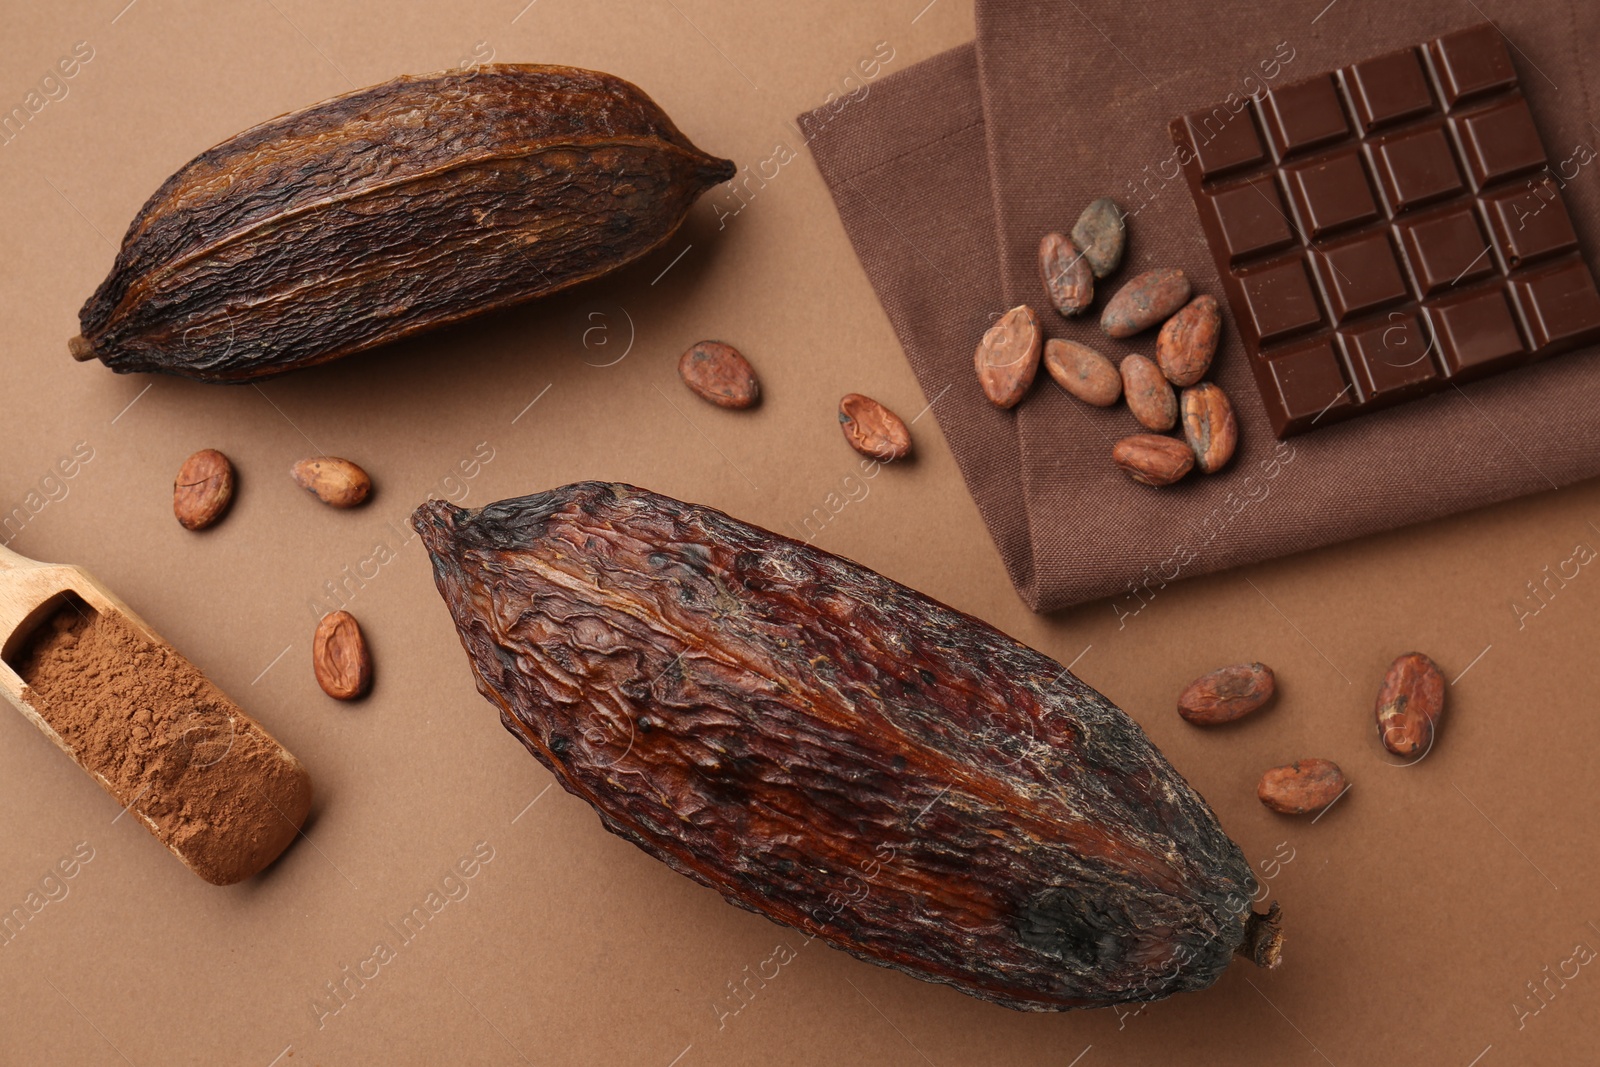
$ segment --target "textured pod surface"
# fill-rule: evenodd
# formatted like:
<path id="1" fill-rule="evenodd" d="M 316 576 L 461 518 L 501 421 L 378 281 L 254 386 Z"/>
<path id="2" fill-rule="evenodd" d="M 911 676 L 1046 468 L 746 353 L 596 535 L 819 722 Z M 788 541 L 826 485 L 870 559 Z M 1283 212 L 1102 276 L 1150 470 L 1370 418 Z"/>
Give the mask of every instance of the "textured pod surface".
<path id="1" fill-rule="evenodd" d="M 479 685 L 508 728 L 570 791 L 594 806 L 606 827 L 733 902 L 869 960 L 1018 1009 L 1049 1010 L 1153 999 L 1215 982 L 1236 949 L 1271 944 L 1248 905 L 1256 886 L 1249 864 L 1206 806 L 1125 714 L 1058 664 L 987 626 L 857 564 L 701 507 L 626 486 L 586 482 L 469 511 L 431 500 L 413 514 Z"/>
<path id="2" fill-rule="evenodd" d="M 70 346 L 78 359 L 98 358 L 117 372 L 166 372 L 209 381 L 246 381 L 316 364 L 485 311 L 559 290 L 637 259 L 670 236 L 701 192 L 734 174 L 733 163 L 700 153 L 642 90 L 612 75 L 560 66 L 489 65 L 478 69 L 396 79 L 265 122 L 201 154 L 164 183 L 134 218 L 109 276 L 80 311 L 81 334 Z"/>

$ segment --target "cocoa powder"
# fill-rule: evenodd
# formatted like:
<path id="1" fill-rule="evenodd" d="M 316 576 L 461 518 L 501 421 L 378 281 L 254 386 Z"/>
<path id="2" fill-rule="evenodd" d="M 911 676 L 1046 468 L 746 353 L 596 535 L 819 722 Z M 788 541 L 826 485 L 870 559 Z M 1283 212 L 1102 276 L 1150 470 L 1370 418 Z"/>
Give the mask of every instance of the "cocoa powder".
<path id="1" fill-rule="evenodd" d="M 257 873 L 294 838 L 310 807 L 310 784 L 303 767 L 196 668 L 165 643 L 153 642 L 121 617 L 99 614 L 74 598 L 40 626 L 19 658 L 18 672 L 27 686 L 23 696 L 71 749 L 76 759 L 116 796 L 132 799 L 131 808 L 158 838 L 209 882 L 227 885 Z"/>

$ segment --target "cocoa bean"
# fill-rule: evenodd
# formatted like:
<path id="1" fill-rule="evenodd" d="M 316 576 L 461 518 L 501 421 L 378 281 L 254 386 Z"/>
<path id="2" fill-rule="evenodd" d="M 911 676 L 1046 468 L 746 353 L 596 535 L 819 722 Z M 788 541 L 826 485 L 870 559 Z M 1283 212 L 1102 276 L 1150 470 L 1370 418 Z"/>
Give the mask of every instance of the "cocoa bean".
<path id="1" fill-rule="evenodd" d="M 1139 434 L 1123 438 L 1114 445 L 1112 453 L 1113 462 L 1137 481 L 1154 486 L 1165 486 L 1177 482 L 1193 467 L 1194 454 L 1187 444 L 1174 438 L 1152 434 Z"/>
<path id="2" fill-rule="evenodd" d="M 1043 363 L 1050 376 L 1065 390 L 1089 404 L 1101 407 L 1112 406 L 1122 395 L 1122 380 L 1118 368 L 1105 356 L 1092 348 L 1069 340 L 1051 339 L 1044 344 Z"/>
<path id="3" fill-rule="evenodd" d="M 1444 702 L 1445 680 L 1438 666 L 1427 656 L 1418 652 L 1411 652 L 1398 657 L 1389 668 L 1378 693 L 1375 712 L 1378 731 L 1383 744 L 1390 752 L 1410 759 L 1424 754 L 1431 748 Z"/>
<path id="4" fill-rule="evenodd" d="M 232 502 L 235 486 L 235 473 L 230 461 L 222 452 L 212 449 L 204 449 L 187 458 L 175 479 L 173 505 L 175 517 L 186 529 L 198 531 L 213 525 L 225 514 Z"/>
<path id="5" fill-rule="evenodd" d="M 298 485 L 328 505 L 339 508 L 357 507 L 368 498 L 371 490 L 371 479 L 363 469 L 349 460 L 330 456 L 323 456 L 298 461 L 291 468 L 291 476 Z"/>
<path id="6" fill-rule="evenodd" d="M 1039 258 L 1041 275 L 1052 305 L 1064 316 L 1071 317 L 1080 314 L 1092 304 L 1094 293 L 1094 276 L 1090 264 L 1071 240 L 1060 233 L 1049 233 L 1042 238 L 1039 249 Z"/>
<path id="7" fill-rule="evenodd" d="M 860 394 L 850 393 L 841 398 L 838 416 L 845 438 L 853 448 L 864 455 L 886 462 L 903 458 L 911 452 L 911 438 L 906 424 L 892 411 L 874 399 Z"/>
<path id="8" fill-rule="evenodd" d="M 976 349 L 974 359 L 977 376 L 986 396 L 997 406 L 1009 409 L 1019 402 L 1034 380 L 1040 359 L 1042 344 L 1042 333 L 1035 313 L 1028 305 L 1020 305 L 1007 312 L 986 331 Z"/>
<path id="9" fill-rule="evenodd" d="M 1101 318 L 1102 329 L 1111 337 L 1120 338 L 1131 336 L 1163 321 L 1184 305 L 1191 296 L 1190 283 L 1183 271 L 1175 269 L 1158 269 L 1143 273 L 1127 282 L 1107 303 Z"/>
<path id="10" fill-rule="evenodd" d="M 1124 211 L 1111 198 L 1103 197 L 1095 200 L 1088 205 L 1072 228 L 1071 237 L 1089 263 L 1095 278 L 1104 278 L 1117 269 L 1123 257 L 1126 235 Z"/>
<path id="11" fill-rule="evenodd" d="M 1140 424 L 1153 431 L 1171 430 L 1176 424 L 1178 411 L 1177 400 L 1171 386 L 1154 362 L 1140 354 L 1130 354 L 1123 359 L 1120 368 L 1123 389 L 1129 409 Z"/>
<path id="12" fill-rule="evenodd" d="M 1208 294 L 1201 294 L 1193 299 L 1163 324 L 1156 342 L 1156 361 L 1170 381 L 1176 386 L 1188 386 L 1200 381 L 1208 371 L 1217 349 L 1221 327 L 1221 313 L 1216 299 Z"/>
<path id="13" fill-rule="evenodd" d="M 720 341 L 702 341 L 692 346 L 681 355 L 678 366 L 680 376 L 689 389 L 702 398 L 718 406 L 734 409 L 746 409 L 755 405 L 761 396 L 759 382 L 747 358 L 735 348 Z"/>
<path id="14" fill-rule="evenodd" d="M 1224 392 L 1215 384 L 1207 382 L 1183 389 L 1180 399 L 1184 434 L 1196 457 L 1196 467 L 1204 473 L 1214 473 L 1226 465 L 1235 451 L 1237 439 L 1237 424 L 1234 411 Z"/>
<path id="15" fill-rule="evenodd" d="M 370 688 L 372 673 L 371 658 L 360 626 L 352 615 L 342 610 L 323 615 L 315 631 L 313 641 L 313 666 L 315 677 L 323 691 L 335 699 L 352 700 L 364 695 Z"/>
<path id="16" fill-rule="evenodd" d="M 1274 811 L 1288 815 L 1302 815 L 1320 812 L 1334 802 L 1347 787 L 1345 777 L 1337 764 L 1325 759 L 1305 759 L 1266 771 L 1258 784 L 1257 792 L 1260 802 Z"/>
<path id="17" fill-rule="evenodd" d="M 1275 693 L 1275 677 L 1271 669 L 1262 663 L 1257 662 L 1223 667 L 1196 678 L 1179 695 L 1177 705 L 1178 713 L 1191 724 L 1209 726 L 1232 722 L 1254 712 L 1268 702 Z"/>

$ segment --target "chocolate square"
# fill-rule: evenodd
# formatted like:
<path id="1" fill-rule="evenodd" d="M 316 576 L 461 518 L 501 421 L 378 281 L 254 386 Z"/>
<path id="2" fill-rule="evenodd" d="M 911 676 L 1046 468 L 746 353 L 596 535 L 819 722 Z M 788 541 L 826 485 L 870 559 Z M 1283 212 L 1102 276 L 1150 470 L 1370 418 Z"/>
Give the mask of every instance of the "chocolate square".
<path id="1" fill-rule="evenodd" d="M 1372 146 L 1373 166 L 1391 208 L 1397 213 L 1460 192 L 1463 186 L 1449 139 L 1442 124 L 1432 124 L 1405 131 L 1377 141 Z"/>
<path id="2" fill-rule="evenodd" d="M 1453 286 L 1470 284 L 1496 271 L 1498 265 L 1471 204 L 1454 203 L 1435 211 L 1407 217 L 1396 226 L 1410 271 L 1424 297 L 1436 295 Z"/>
<path id="3" fill-rule="evenodd" d="M 1308 80 L 1272 89 L 1266 95 L 1263 109 L 1267 119 L 1267 124 L 1280 155 L 1287 156 L 1345 137 L 1349 128 L 1332 75 L 1323 74 Z"/>
<path id="4" fill-rule="evenodd" d="M 1195 132 L 1205 116 L 1232 115 L 1227 105 L 1174 119 L 1169 126 L 1266 412 L 1280 437 L 1296 433 L 1600 340 L 1600 290 L 1581 250 L 1559 183 L 1546 169 L 1544 150 L 1503 36 L 1485 24 L 1271 91 L 1240 115 L 1238 131 L 1210 128 L 1208 143 L 1195 146 Z"/>
<path id="5" fill-rule="evenodd" d="M 1309 236 L 1320 237 L 1342 227 L 1376 219 L 1379 213 L 1359 151 L 1350 149 L 1284 169 L 1284 175 Z"/>
<path id="6" fill-rule="evenodd" d="M 1345 71 L 1345 82 L 1356 110 L 1358 121 L 1369 131 L 1391 123 L 1419 116 L 1435 109 L 1435 104 L 1416 48 L 1407 48 L 1353 65 Z"/>
<path id="7" fill-rule="evenodd" d="M 1252 108 L 1248 106 L 1235 113 L 1227 104 L 1220 104 L 1213 108 L 1192 113 L 1183 119 L 1190 139 L 1188 145 L 1205 177 L 1210 178 L 1244 166 L 1260 163 L 1267 158 L 1252 116 Z"/>

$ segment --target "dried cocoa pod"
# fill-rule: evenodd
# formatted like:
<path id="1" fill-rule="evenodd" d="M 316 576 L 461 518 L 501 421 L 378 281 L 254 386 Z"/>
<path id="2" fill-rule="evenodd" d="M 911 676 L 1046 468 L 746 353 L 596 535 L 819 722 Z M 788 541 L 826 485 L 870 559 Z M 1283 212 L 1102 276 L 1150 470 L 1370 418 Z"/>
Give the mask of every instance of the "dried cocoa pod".
<path id="1" fill-rule="evenodd" d="M 1102 314 L 1101 327 L 1110 337 L 1123 338 L 1136 334 L 1168 318 L 1189 300 L 1191 292 L 1190 283 L 1183 271 L 1174 269 L 1160 269 L 1147 272 L 1128 281 L 1108 302 Z"/>
<path id="2" fill-rule="evenodd" d="M 1237 441 L 1237 422 L 1231 403 L 1221 388 L 1208 382 L 1183 389 L 1180 401 L 1184 434 L 1196 457 L 1196 466 L 1204 473 L 1214 473 L 1226 465 L 1234 453 Z"/>
<path id="3" fill-rule="evenodd" d="M 1048 233 L 1040 240 L 1039 255 L 1041 277 L 1052 305 L 1064 316 L 1071 317 L 1080 314 L 1092 304 L 1094 292 L 1094 275 L 1090 264 L 1070 239 L 1059 233 Z"/>
<path id="4" fill-rule="evenodd" d="M 234 468 L 226 455 L 214 449 L 205 449 L 191 455 L 181 467 L 174 484 L 174 515 L 186 529 L 197 531 L 212 526 L 224 516 L 232 502 L 235 486 Z"/>
<path id="5" fill-rule="evenodd" d="M 1410 759 L 1425 754 L 1431 747 L 1444 704 L 1445 680 L 1441 671 L 1431 658 L 1419 652 L 1411 652 L 1398 657 L 1389 668 L 1378 693 L 1375 712 L 1378 731 L 1383 744 L 1390 752 Z"/>
<path id="6" fill-rule="evenodd" d="M 1118 369 L 1106 356 L 1087 346 L 1069 340 L 1051 339 L 1044 344 L 1043 363 L 1051 377 L 1064 389 L 1085 402 L 1095 406 L 1106 407 L 1113 405 L 1122 396 L 1122 379 Z"/>
<path id="7" fill-rule="evenodd" d="M 1130 354 L 1123 359 L 1120 368 L 1123 390 L 1129 409 L 1140 424 L 1153 431 L 1171 430 L 1177 422 L 1178 410 L 1177 399 L 1170 384 L 1153 361 L 1139 354 Z"/>
<path id="8" fill-rule="evenodd" d="M 1102 197 L 1095 200 L 1088 205 L 1072 228 L 1071 237 L 1089 263 L 1096 278 L 1104 278 L 1116 270 L 1123 257 L 1126 237 L 1125 214 L 1117 203 L 1109 197 Z"/>
<path id="9" fill-rule="evenodd" d="M 1275 674 L 1263 663 L 1255 662 L 1219 668 L 1195 679 L 1180 693 L 1177 703 L 1177 711 L 1189 723 L 1202 726 L 1219 725 L 1237 720 L 1257 710 L 1268 702 L 1275 693 Z"/>
<path id="10" fill-rule="evenodd" d="M 1240 948 L 1265 965 L 1276 959 L 1275 917 L 1251 914 L 1252 868 L 1206 806 L 1125 714 L 1057 663 L 974 619 L 849 561 L 705 508 L 631 487 L 587 482 L 467 511 L 435 499 L 412 515 L 482 692 L 514 736 L 613 832 L 737 904 L 867 959 L 1020 1010 L 1053 1010 L 1150 1000 L 1212 984 Z"/>
<path id="11" fill-rule="evenodd" d="M 759 381 L 747 358 L 734 347 L 719 341 L 700 341 L 686 350 L 680 358 L 678 368 L 680 376 L 692 392 L 715 405 L 732 409 L 746 409 L 754 406 L 760 399 Z"/>
<path id="12" fill-rule="evenodd" d="M 1119 440 L 1113 447 L 1112 458 L 1114 463 L 1136 481 L 1158 487 L 1170 485 L 1180 480 L 1192 469 L 1194 462 L 1193 452 L 1187 444 L 1174 438 L 1153 434 L 1137 434 Z"/>
<path id="13" fill-rule="evenodd" d="M 902 459 L 911 452 L 911 438 L 907 426 L 894 412 L 876 400 L 860 394 L 850 393 L 840 399 L 838 418 L 847 442 L 860 453 L 883 462 Z"/>
<path id="14" fill-rule="evenodd" d="M 82 333 L 68 346 L 78 360 L 97 358 L 117 372 L 165 372 L 206 381 L 250 381 L 340 357 L 495 308 L 513 305 L 598 276 L 644 255 L 670 237 L 700 193 L 735 174 L 733 163 L 701 153 L 642 90 L 611 75 L 562 66 L 490 65 L 391 81 L 267 121 L 201 154 L 165 182 L 143 207 L 127 232 L 112 271 L 79 313 Z"/>
<path id="15" fill-rule="evenodd" d="M 1190 386 L 1200 381 L 1209 369 L 1217 348 L 1221 329 L 1221 313 L 1216 299 L 1208 294 L 1201 294 L 1193 299 L 1164 323 L 1158 334 L 1156 346 L 1156 361 L 1170 381 L 1177 386 Z"/>
<path id="16" fill-rule="evenodd" d="M 1346 780 L 1337 764 L 1325 759 L 1305 759 L 1266 771 L 1257 786 L 1258 799 L 1271 810 L 1288 815 L 1303 815 L 1321 812 L 1335 801 L 1347 787 Z"/>
<path id="17" fill-rule="evenodd" d="M 1007 312 L 985 332 L 975 352 L 974 363 L 979 382 L 990 401 L 1003 408 L 1011 408 L 1021 400 L 1034 380 L 1040 360 L 1043 336 L 1035 313 L 1028 305 L 1020 305 Z"/>

